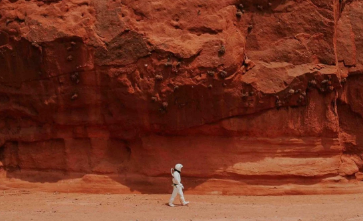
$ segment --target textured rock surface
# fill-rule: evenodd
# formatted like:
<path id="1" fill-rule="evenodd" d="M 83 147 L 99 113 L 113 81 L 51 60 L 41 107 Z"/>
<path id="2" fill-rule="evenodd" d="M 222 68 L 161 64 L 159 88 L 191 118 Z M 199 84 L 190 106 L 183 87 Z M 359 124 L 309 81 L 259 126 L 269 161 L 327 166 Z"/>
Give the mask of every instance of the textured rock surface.
<path id="1" fill-rule="evenodd" d="M 156 193 L 168 191 L 170 182 L 169 168 L 179 161 L 185 165 L 184 182 L 189 192 L 215 194 L 294 194 L 354 192 L 363 191 L 361 180 L 363 163 L 363 1 L 312 0 L 306 1 L 249 1 L 225 0 L 201 1 L 73 0 L 48 1 L 24 0 L 0 0 L 0 164 L 3 184 L 14 187 L 35 187 L 51 190 L 103 192 L 101 191 Z"/>

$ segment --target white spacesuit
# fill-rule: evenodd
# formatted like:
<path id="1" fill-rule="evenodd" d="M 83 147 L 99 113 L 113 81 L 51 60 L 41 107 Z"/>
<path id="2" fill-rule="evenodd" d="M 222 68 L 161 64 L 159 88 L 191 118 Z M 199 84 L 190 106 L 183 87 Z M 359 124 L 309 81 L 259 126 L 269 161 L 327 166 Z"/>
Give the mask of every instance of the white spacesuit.
<path id="1" fill-rule="evenodd" d="M 176 164 L 174 169 L 171 169 L 171 173 L 173 177 L 172 182 L 173 182 L 172 187 L 173 185 L 173 191 L 171 197 L 169 201 L 169 206 L 174 207 L 175 205 L 173 204 L 175 197 L 179 194 L 182 205 L 187 205 L 189 202 L 184 199 L 183 191 L 184 187 L 181 183 L 181 175 L 180 177 L 181 170 L 183 166 L 182 164 Z"/>

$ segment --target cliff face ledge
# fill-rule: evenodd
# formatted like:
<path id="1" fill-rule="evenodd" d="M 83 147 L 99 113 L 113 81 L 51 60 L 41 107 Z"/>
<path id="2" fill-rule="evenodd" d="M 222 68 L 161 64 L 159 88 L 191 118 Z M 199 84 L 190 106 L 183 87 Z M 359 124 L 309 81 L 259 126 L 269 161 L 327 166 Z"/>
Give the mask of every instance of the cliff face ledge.
<path id="1" fill-rule="evenodd" d="M 103 192 L 101 191 L 155 193 L 168 191 L 170 182 L 169 168 L 179 161 L 185 165 L 183 181 L 189 192 L 209 194 L 301 194 L 362 192 L 363 147 L 363 1 L 312 0 L 308 1 L 236 1 L 194 1 L 76 0 L 0 0 L 0 172 L 4 187 L 31 187 L 46 190 Z"/>

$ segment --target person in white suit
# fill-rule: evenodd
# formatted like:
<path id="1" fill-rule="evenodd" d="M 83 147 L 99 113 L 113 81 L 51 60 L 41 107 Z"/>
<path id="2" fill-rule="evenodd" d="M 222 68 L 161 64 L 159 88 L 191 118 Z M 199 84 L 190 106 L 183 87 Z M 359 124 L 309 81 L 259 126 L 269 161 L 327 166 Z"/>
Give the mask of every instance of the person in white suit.
<path id="1" fill-rule="evenodd" d="M 182 164 L 176 164 L 174 170 L 172 167 L 171 171 L 172 179 L 173 185 L 172 183 L 173 189 L 173 191 L 171 197 L 169 201 L 169 206 L 174 207 L 175 205 L 173 204 L 175 197 L 176 197 L 178 193 L 180 197 L 180 200 L 183 206 L 184 206 L 190 203 L 189 202 L 185 200 L 183 193 L 184 186 L 182 185 L 181 181 L 181 177 L 180 173 L 183 166 Z"/>

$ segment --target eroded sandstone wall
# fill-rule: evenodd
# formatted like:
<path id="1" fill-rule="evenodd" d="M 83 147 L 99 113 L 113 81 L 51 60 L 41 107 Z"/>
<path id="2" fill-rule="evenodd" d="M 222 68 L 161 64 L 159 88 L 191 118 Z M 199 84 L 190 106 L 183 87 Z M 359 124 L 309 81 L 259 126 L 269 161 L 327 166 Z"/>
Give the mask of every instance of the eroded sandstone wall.
<path id="1" fill-rule="evenodd" d="M 101 191 L 156 193 L 168 191 L 170 182 L 169 168 L 177 162 L 184 163 L 184 182 L 189 192 L 213 194 L 294 194 L 354 192 L 361 191 L 363 164 L 363 1 L 313 0 L 306 1 L 278 0 L 243 1 L 235 0 L 150 1 L 146 0 L 61 0 L 55 1 L 25 0 L 0 0 L 0 163 L 4 185 L 16 187 L 47 183 L 67 186 L 68 191 Z"/>

